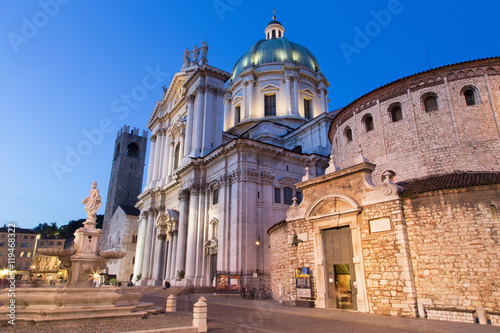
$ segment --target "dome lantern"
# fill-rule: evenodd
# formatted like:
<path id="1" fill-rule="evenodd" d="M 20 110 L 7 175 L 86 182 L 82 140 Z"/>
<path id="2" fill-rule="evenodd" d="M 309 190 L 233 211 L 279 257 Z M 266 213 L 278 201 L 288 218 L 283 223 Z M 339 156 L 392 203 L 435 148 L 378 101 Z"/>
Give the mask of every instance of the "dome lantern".
<path id="1" fill-rule="evenodd" d="M 284 37 L 284 33 L 285 29 L 284 28 L 280 22 L 276 20 L 276 16 L 275 14 L 276 10 L 274 10 L 273 13 L 273 19 L 268 25 L 265 30 L 266 40 Z"/>

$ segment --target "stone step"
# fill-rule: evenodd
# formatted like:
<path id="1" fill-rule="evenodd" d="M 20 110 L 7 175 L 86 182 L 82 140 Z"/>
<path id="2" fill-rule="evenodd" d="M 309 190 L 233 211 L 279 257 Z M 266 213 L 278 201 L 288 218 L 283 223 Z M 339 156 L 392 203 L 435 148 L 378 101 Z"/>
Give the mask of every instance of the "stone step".
<path id="1" fill-rule="evenodd" d="M 18 317 L 16 317 L 16 323 L 20 323 L 22 322 L 33 325 L 33 324 L 40 325 L 67 324 L 73 322 L 82 322 L 98 320 L 113 320 L 125 318 L 127 319 L 131 318 L 140 319 L 148 313 L 140 311 L 139 312 L 129 313 L 116 313 L 94 314 L 89 314 L 89 315 L 80 313 L 79 315 L 70 315 L 59 317 L 33 317 L 21 315 Z"/>

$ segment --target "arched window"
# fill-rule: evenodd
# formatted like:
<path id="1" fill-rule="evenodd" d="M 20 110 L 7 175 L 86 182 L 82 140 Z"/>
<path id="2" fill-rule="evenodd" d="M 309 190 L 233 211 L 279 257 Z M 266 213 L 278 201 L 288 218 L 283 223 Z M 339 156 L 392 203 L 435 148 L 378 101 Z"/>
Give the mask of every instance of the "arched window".
<path id="1" fill-rule="evenodd" d="M 179 164 L 180 152 L 180 143 L 178 143 L 175 148 L 174 150 L 173 163 L 173 170 L 177 169 Z"/>
<path id="2" fill-rule="evenodd" d="M 391 118 L 392 122 L 396 122 L 402 120 L 402 111 L 400 103 L 392 105 L 389 109 L 389 111 Z"/>
<path id="3" fill-rule="evenodd" d="M 283 190 L 283 198 L 284 204 L 288 205 L 292 205 L 293 203 L 293 189 L 288 187 L 285 187 Z"/>
<path id="4" fill-rule="evenodd" d="M 117 143 L 115 150 L 114 159 L 115 161 L 118 157 L 120 152 L 120 143 Z"/>
<path id="5" fill-rule="evenodd" d="M 474 92 L 472 89 L 468 89 L 464 91 L 464 96 L 466 103 L 467 106 L 474 105 L 476 104 L 475 95 L 474 97 Z"/>
<path id="6" fill-rule="evenodd" d="M 472 86 L 466 86 L 462 88 L 461 94 L 462 94 L 464 99 L 467 106 L 471 106 L 475 105 L 480 104 L 480 98 L 479 93 L 476 87 Z"/>
<path id="7" fill-rule="evenodd" d="M 351 128 L 347 126 L 344 131 L 344 134 L 346 138 L 347 142 L 351 142 L 353 140 L 353 136 Z"/>
<path id="8" fill-rule="evenodd" d="M 494 221 L 497 222 L 498 220 L 498 214 L 497 209 L 495 205 L 491 205 L 490 207 L 492 215 Z"/>
<path id="9" fill-rule="evenodd" d="M 278 32 L 278 37 L 282 37 L 281 31 Z"/>
<path id="10" fill-rule="evenodd" d="M 374 127 L 373 117 L 369 114 L 363 118 L 363 123 L 365 127 L 365 132 L 373 131 Z"/>
<path id="11" fill-rule="evenodd" d="M 433 112 L 438 110 L 438 108 L 437 95 L 433 93 L 429 93 L 422 96 L 424 108 L 427 113 Z"/>
<path id="12" fill-rule="evenodd" d="M 274 30 L 272 30 L 272 38 L 276 38 L 276 31 Z"/>
<path id="13" fill-rule="evenodd" d="M 139 147 L 134 141 L 127 146 L 127 156 L 134 157 L 138 157 L 139 153 Z"/>
<path id="14" fill-rule="evenodd" d="M 132 235 L 132 238 L 131 243 L 137 243 L 137 236 L 138 238 L 137 234 Z"/>

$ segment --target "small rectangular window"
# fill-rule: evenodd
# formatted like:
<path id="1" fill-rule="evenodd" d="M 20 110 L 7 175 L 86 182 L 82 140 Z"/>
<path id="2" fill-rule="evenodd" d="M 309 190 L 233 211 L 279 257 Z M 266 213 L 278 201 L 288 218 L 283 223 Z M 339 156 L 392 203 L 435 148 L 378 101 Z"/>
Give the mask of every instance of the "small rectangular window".
<path id="1" fill-rule="evenodd" d="M 132 264 L 135 264 L 135 257 L 133 257 L 132 262 Z"/>
<path id="2" fill-rule="evenodd" d="M 284 204 L 288 205 L 292 205 L 293 203 L 293 191 L 291 188 L 285 187 L 283 191 L 284 203 Z"/>
<path id="3" fill-rule="evenodd" d="M 281 193 L 280 188 L 275 188 L 274 191 L 274 202 L 277 203 L 281 203 Z"/>
<path id="4" fill-rule="evenodd" d="M 241 108 L 240 106 L 236 106 L 235 109 L 235 124 L 236 124 L 240 123 L 241 119 Z"/>
<path id="5" fill-rule="evenodd" d="M 311 100 L 305 99 L 304 100 L 304 117 L 309 120 L 312 119 L 311 106 Z"/>
<path id="6" fill-rule="evenodd" d="M 49 246 L 53 246 L 54 244 L 54 242 L 53 241 L 49 241 L 48 244 Z"/>
<path id="7" fill-rule="evenodd" d="M 265 98 L 265 116 L 276 116 L 276 95 L 266 95 Z"/>
<path id="8" fill-rule="evenodd" d="M 27 248 L 27 244 L 29 243 L 23 242 L 21 244 L 21 248 Z"/>
<path id="9" fill-rule="evenodd" d="M 219 193 L 218 189 L 214 189 L 212 195 L 212 203 L 213 205 L 217 205 L 218 203 L 218 199 Z"/>
<path id="10" fill-rule="evenodd" d="M 25 252 L 23 251 L 21 252 L 20 253 L 20 257 L 24 257 Z"/>

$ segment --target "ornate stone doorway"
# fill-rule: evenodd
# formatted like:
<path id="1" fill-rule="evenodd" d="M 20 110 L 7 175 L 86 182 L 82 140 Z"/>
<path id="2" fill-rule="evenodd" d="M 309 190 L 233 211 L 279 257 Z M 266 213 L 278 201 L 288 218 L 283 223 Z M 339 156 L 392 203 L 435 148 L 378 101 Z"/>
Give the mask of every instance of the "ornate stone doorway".
<path id="1" fill-rule="evenodd" d="M 357 290 L 355 268 L 353 260 L 353 251 L 351 231 L 349 227 L 344 227 L 340 228 L 323 229 L 323 244 L 325 252 L 327 292 L 328 294 L 327 305 L 328 308 L 357 310 L 357 299 L 356 301 Z"/>

